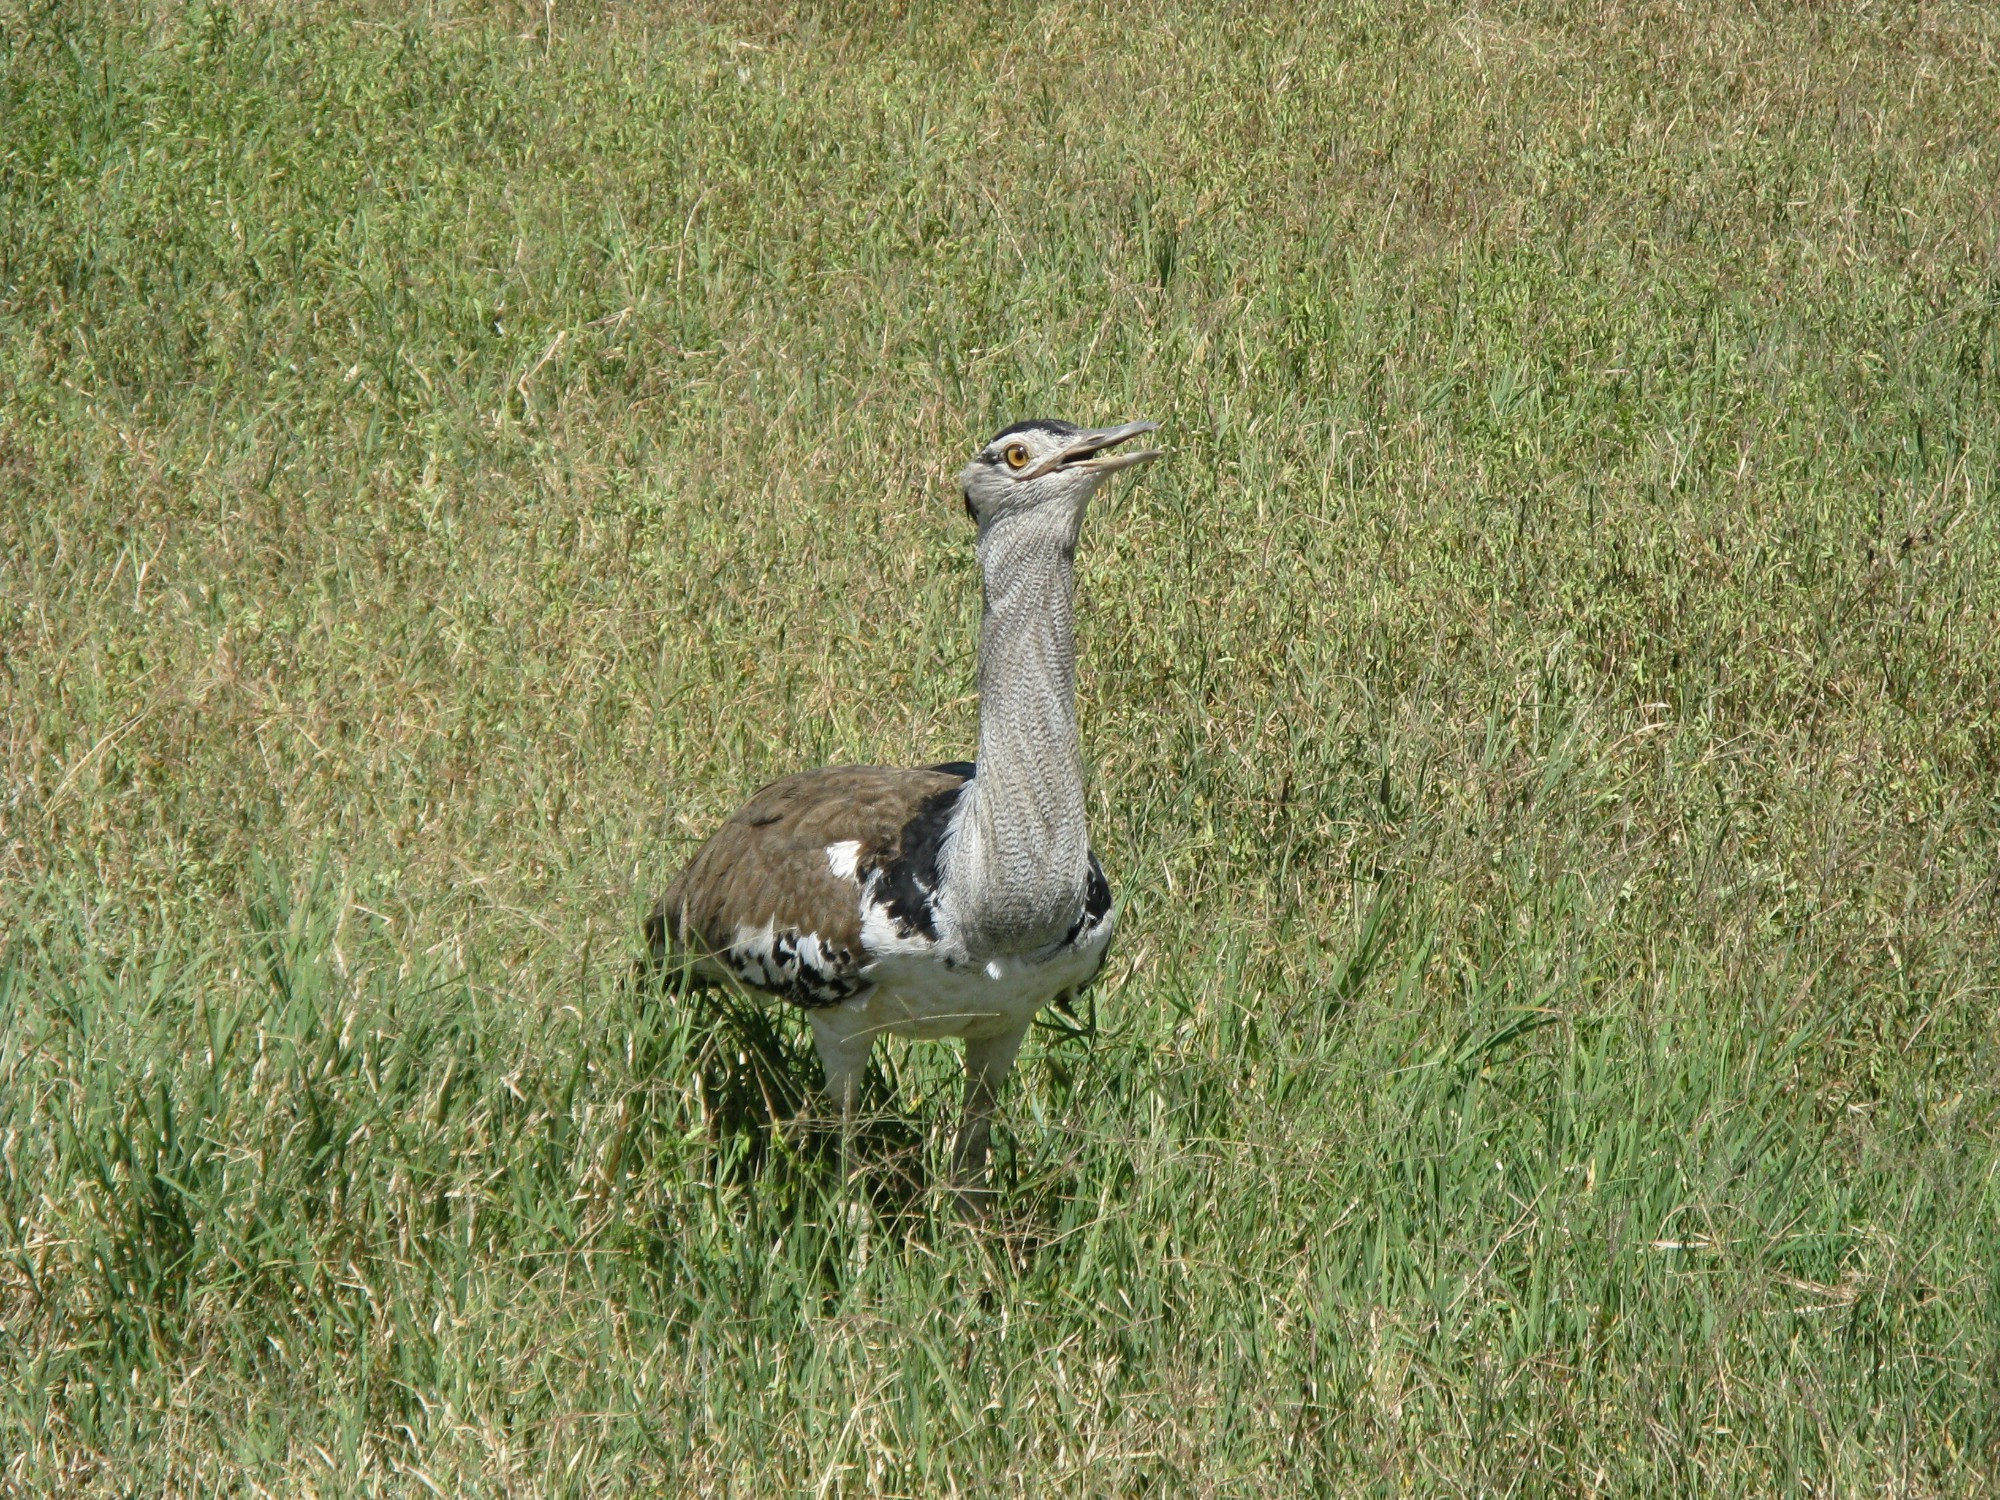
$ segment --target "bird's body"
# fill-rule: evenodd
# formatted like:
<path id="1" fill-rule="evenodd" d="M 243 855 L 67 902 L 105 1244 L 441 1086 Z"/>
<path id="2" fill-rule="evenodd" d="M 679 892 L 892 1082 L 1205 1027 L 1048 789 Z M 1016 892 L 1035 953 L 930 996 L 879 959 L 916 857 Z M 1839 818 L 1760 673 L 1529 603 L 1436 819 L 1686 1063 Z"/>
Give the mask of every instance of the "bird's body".
<path id="1" fill-rule="evenodd" d="M 961 1172 L 982 1170 L 993 1098 L 1039 1008 L 1089 982 L 1102 966 L 1115 923 L 1110 887 L 1087 839 L 1081 757 L 1074 713 L 1073 558 L 1086 502 L 1106 473 L 1155 455 L 1106 453 L 1151 424 L 1087 432 L 1059 422 L 1024 423 L 997 436 L 962 475 L 968 507 L 977 521 L 987 600 L 980 641 L 980 740 L 977 760 L 916 770 L 844 765 L 791 776 L 763 788 L 699 850 L 669 888 L 647 927 L 655 954 L 681 953 L 696 976 L 800 1005 L 812 1024 L 830 1095 L 851 1110 L 873 1041 L 884 1033 L 966 1039 L 967 1110 L 955 1157 Z"/>
<path id="2" fill-rule="evenodd" d="M 1101 965 L 1113 925 L 1110 888 L 1093 856 L 1084 897 L 1067 930 L 1053 944 L 975 961 L 938 897 L 940 849 L 975 767 L 957 763 L 923 770 L 842 765 L 788 777 L 763 789 L 704 846 L 663 899 L 662 910 L 694 953 L 696 974 L 713 982 L 731 982 L 792 1002 L 844 1036 L 896 1033 L 930 1040 L 990 1029 L 1015 1030 L 1050 998 L 1087 982 Z"/>

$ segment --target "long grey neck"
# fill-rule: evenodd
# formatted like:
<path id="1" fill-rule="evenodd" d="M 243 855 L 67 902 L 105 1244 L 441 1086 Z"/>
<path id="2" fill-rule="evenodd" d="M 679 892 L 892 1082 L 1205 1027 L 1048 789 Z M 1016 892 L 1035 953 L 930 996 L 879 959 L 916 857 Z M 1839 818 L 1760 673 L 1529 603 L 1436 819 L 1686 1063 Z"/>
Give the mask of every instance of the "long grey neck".
<path id="1" fill-rule="evenodd" d="M 986 597 L 980 639 L 980 711 L 976 774 L 960 803 L 954 830 L 943 851 L 939 898 L 951 911 L 969 956 L 976 959 L 1031 952 L 1063 939 L 1081 912 L 1088 876 L 1089 842 L 1085 821 L 1084 782 L 1074 704 L 1073 561 L 1082 510 L 1070 515 L 1037 512 L 1007 518 L 987 528 L 979 542 Z"/>

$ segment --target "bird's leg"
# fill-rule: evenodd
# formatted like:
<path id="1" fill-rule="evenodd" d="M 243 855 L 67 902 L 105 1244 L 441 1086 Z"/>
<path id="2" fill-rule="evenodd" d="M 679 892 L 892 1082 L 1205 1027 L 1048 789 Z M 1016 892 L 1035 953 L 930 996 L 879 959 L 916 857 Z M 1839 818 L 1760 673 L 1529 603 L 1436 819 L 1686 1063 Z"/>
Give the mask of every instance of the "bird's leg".
<path id="1" fill-rule="evenodd" d="M 987 1194 L 985 1182 L 992 1120 L 999 1088 L 1013 1066 L 1027 1031 L 1025 1024 L 1016 1030 L 992 1036 L 968 1037 L 965 1042 L 966 1085 L 963 1117 L 953 1154 L 952 1175 L 963 1205 L 976 1210 L 982 1207 Z"/>
<path id="2" fill-rule="evenodd" d="M 853 1120 L 875 1035 L 868 1029 L 851 1030 L 842 1022 L 848 1020 L 836 1007 L 808 1011 L 825 1077 L 825 1090 L 839 1110 L 839 1167 L 841 1182 L 846 1182 Z"/>

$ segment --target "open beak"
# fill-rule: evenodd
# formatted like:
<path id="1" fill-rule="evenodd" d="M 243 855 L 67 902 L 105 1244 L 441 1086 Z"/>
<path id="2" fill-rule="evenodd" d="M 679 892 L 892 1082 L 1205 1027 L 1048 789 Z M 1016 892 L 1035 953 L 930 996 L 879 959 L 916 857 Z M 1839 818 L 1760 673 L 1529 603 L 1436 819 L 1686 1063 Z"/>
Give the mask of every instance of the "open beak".
<path id="1" fill-rule="evenodd" d="M 1161 456 L 1164 450 L 1153 448 L 1114 453 L 1109 450 L 1140 435 L 1159 431 L 1158 424 L 1146 421 L 1136 421 L 1121 426 L 1076 434 L 1069 444 L 1020 477 L 1028 480 L 1058 470 L 1108 472 L 1140 464 Z"/>

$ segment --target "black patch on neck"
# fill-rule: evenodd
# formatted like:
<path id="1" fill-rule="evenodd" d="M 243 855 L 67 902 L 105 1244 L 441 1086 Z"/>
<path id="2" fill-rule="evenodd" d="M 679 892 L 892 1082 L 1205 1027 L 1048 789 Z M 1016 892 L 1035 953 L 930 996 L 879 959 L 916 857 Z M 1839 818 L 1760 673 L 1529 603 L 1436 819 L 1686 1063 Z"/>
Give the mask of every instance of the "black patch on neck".
<path id="1" fill-rule="evenodd" d="M 1065 935 L 1062 946 L 1067 947 L 1073 945 L 1087 928 L 1094 928 L 1110 910 L 1112 905 L 1112 893 L 1106 876 L 1093 850 L 1089 855 L 1088 874 L 1083 912 Z"/>
<path id="2" fill-rule="evenodd" d="M 938 881 L 941 842 L 957 803 L 974 770 L 970 763 L 954 762 L 933 769 L 966 778 L 925 798 L 899 832 L 895 849 L 874 866 L 879 879 L 874 892 L 888 916 L 903 934 L 917 933 L 934 942 L 938 936 L 933 905 Z"/>
<path id="3" fill-rule="evenodd" d="M 1093 925 L 1100 920 L 1112 909 L 1112 894 L 1107 877 L 1093 850 L 1089 856 L 1089 871 L 1085 905 L 1086 920 Z"/>

